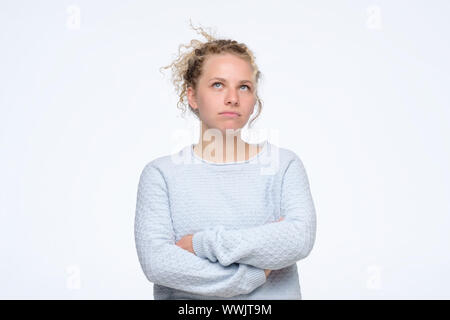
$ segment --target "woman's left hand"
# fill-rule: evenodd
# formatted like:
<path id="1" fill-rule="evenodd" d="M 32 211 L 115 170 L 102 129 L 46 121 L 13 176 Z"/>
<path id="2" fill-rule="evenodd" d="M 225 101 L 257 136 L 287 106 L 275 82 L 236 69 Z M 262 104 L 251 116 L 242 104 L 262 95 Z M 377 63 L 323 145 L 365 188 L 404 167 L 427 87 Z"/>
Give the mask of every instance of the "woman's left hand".
<path id="1" fill-rule="evenodd" d="M 193 234 L 183 236 L 177 243 L 176 241 L 176 245 L 194 254 L 195 254 L 194 249 L 193 251 L 193 246 L 192 242 Z"/>

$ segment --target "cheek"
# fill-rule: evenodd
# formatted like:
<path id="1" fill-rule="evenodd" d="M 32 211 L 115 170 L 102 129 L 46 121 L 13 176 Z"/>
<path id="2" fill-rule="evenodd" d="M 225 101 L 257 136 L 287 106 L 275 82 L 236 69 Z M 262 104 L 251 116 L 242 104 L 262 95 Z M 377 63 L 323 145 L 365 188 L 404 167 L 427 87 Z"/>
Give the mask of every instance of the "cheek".
<path id="1" fill-rule="evenodd" d="M 245 101 L 249 115 L 251 115 L 253 113 L 256 103 L 256 98 L 254 97 L 248 97 L 248 99 L 245 99 Z"/>
<path id="2" fill-rule="evenodd" d="M 254 110 L 254 107 L 253 107 L 249 109 L 247 113 L 246 117 L 250 117 L 252 114 Z"/>
<path id="3" fill-rule="evenodd" d="M 203 107 L 203 108 L 208 109 L 215 108 L 213 107 L 217 105 L 217 101 L 221 99 L 220 95 L 208 93 L 204 93 L 201 97 L 200 100 Z"/>

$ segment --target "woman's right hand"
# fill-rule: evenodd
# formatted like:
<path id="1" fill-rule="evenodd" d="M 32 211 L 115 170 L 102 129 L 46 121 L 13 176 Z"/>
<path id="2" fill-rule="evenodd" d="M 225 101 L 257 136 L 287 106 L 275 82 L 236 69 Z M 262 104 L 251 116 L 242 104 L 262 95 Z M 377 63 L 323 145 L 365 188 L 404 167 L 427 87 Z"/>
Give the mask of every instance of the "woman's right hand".
<path id="1" fill-rule="evenodd" d="M 272 270 L 267 269 L 263 270 L 265 271 L 266 279 L 267 279 L 269 275 Z M 278 222 L 284 220 L 284 217 L 281 217 L 280 219 L 275 222 Z"/>

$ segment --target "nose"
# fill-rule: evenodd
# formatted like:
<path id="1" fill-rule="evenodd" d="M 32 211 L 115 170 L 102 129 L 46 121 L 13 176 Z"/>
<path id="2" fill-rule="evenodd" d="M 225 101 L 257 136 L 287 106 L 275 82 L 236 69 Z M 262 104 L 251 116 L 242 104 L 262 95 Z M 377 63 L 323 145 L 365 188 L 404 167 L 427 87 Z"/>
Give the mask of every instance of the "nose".
<path id="1" fill-rule="evenodd" d="M 238 106 L 239 104 L 239 99 L 238 95 L 234 90 L 230 90 L 227 95 L 226 98 L 225 104 L 227 105 Z"/>

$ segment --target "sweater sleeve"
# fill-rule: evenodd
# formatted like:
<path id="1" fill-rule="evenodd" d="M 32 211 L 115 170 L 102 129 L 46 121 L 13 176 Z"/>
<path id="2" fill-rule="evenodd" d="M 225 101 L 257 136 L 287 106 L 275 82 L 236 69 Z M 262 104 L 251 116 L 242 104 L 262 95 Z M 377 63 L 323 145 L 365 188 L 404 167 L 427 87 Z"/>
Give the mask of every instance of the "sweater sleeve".
<path id="1" fill-rule="evenodd" d="M 308 256 L 314 245 L 316 230 L 316 215 L 307 175 L 303 164 L 299 157 L 295 156 L 290 162 L 284 172 L 281 185 L 281 215 L 286 218 L 282 221 L 253 227 L 235 230 L 230 230 L 220 226 L 194 233 L 193 238 L 193 249 L 197 256 L 206 258 L 213 262 L 217 261 L 224 266 L 228 266 L 234 263 L 241 263 L 264 269 L 277 270 L 287 267 Z"/>
<path id="2" fill-rule="evenodd" d="M 138 257 L 141 267 L 147 279 L 151 282 L 172 288 L 206 296 L 231 297 L 242 294 L 247 294 L 266 282 L 265 270 L 245 264 L 234 263 L 226 267 L 222 265 L 200 257 L 176 245 L 170 212 L 167 186 L 163 176 L 159 169 L 148 163 L 141 174 L 138 187 L 135 221 L 135 240 Z"/>

